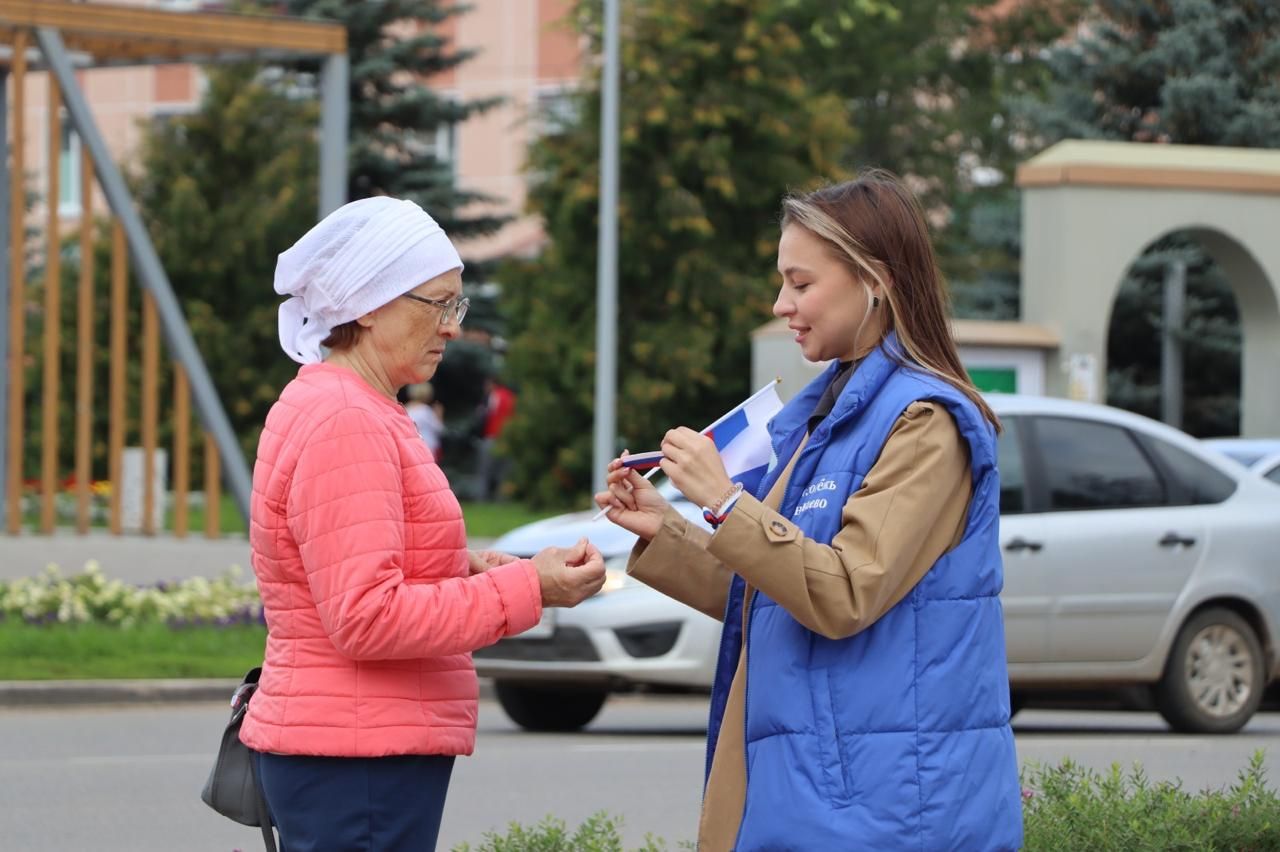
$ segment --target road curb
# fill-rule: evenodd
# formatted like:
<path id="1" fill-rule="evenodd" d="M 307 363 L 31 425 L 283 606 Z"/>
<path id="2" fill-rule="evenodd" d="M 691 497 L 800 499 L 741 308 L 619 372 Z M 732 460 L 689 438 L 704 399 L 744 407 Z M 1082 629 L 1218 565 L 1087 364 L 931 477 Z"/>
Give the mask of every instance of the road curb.
<path id="1" fill-rule="evenodd" d="M 117 680 L 9 681 L 0 681 L 0 708 L 39 707 L 185 702 L 228 701 L 239 679 L 121 679 Z M 482 678 L 480 682 L 480 698 L 493 699 L 492 681 Z"/>

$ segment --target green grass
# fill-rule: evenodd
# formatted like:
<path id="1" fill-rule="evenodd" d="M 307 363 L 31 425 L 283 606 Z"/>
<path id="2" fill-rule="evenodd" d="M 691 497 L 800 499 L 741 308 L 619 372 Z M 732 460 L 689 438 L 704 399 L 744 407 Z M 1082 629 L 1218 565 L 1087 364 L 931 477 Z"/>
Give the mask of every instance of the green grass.
<path id="1" fill-rule="evenodd" d="M 508 502 L 496 503 L 464 502 L 462 507 L 468 535 L 472 537 L 495 538 L 519 526 L 560 513 L 556 511 L 537 511 L 529 509 L 518 503 Z"/>
<path id="2" fill-rule="evenodd" d="M 468 534 L 475 537 L 494 538 L 522 525 L 557 513 L 533 511 L 515 502 L 465 502 L 462 506 Z M 223 494 L 219 519 L 222 532 L 243 535 L 246 530 L 233 498 Z M 192 534 L 202 534 L 205 518 L 203 510 L 194 508 L 189 511 L 189 528 Z M 166 521 L 166 528 L 172 530 L 172 509 L 170 508 Z"/>
<path id="3" fill-rule="evenodd" d="M 472 537 L 495 538 L 517 527 L 559 513 L 555 511 L 535 511 L 515 502 L 464 502 L 462 506 L 468 533 Z M 219 526 L 222 535 L 246 535 L 246 527 L 233 497 L 223 492 L 220 501 Z M 188 506 L 188 536 L 203 536 L 205 522 L 205 511 L 203 507 Z M 172 532 L 174 512 L 171 499 L 166 509 L 164 530 Z M 25 527 L 35 530 L 38 526 L 38 512 L 28 512 L 24 520 Z M 72 522 L 62 518 L 58 523 L 68 527 Z M 95 521 L 94 527 L 106 527 L 105 522 Z"/>
<path id="4" fill-rule="evenodd" d="M 203 627 L 175 629 L 160 625 L 146 625 L 125 629 L 102 625 L 54 625 L 36 626 L 13 622 L 0 622 L 0 680 L 202 677 L 241 677 L 249 668 L 261 664 L 266 634 L 263 626 Z"/>
<path id="5" fill-rule="evenodd" d="M 219 511 L 219 529 L 224 534 L 244 535 L 247 531 L 234 497 L 223 492 L 220 496 Z M 206 516 L 204 507 L 195 507 L 188 505 L 188 535 L 203 535 Z M 174 528 L 173 518 L 174 514 L 172 498 L 166 507 L 165 529 L 171 532 Z"/>

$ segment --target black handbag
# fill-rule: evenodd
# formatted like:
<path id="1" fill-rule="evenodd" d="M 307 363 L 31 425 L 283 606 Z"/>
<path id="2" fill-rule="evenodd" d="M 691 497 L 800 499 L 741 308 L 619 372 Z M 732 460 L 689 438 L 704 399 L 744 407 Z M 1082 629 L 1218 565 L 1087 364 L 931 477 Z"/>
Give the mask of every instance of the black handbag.
<path id="1" fill-rule="evenodd" d="M 261 827 L 265 846 L 268 852 L 277 852 L 276 844 L 269 812 L 258 781 L 254 753 L 240 741 L 239 734 L 241 725 L 251 699 L 258 686 L 261 668 L 257 666 L 248 672 L 233 694 L 231 701 L 231 716 L 223 732 L 214 765 L 201 792 L 201 799 L 217 812 L 243 825 Z"/>

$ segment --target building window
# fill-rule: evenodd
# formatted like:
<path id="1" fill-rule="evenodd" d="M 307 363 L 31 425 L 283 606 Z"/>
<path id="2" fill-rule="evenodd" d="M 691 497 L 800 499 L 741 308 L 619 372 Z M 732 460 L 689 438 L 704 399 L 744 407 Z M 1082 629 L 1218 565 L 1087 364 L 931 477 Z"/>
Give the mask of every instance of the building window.
<path id="1" fill-rule="evenodd" d="M 456 123 L 440 124 L 436 129 L 434 143 L 431 147 L 431 152 L 441 165 L 447 167 L 451 175 L 456 178 L 457 174 L 457 144 L 458 132 Z"/>
<path id="2" fill-rule="evenodd" d="M 574 89 L 567 86 L 557 86 L 540 89 L 536 92 L 533 107 L 533 124 L 536 137 L 561 133 L 568 127 L 576 123 L 579 119 L 580 102 Z"/>
<path id="3" fill-rule="evenodd" d="M 81 140 L 72 127 L 69 118 L 64 115 L 61 125 L 61 139 L 59 159 L 58 210 L 61 215 L 78 215 L 80 211 L 82 189 L 81 158 Z"/>

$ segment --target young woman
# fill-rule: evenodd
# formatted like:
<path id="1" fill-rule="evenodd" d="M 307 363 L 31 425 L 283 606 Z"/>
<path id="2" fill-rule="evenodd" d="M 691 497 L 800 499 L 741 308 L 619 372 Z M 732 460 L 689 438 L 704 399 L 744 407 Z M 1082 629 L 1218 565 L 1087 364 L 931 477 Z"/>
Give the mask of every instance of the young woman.
<path id="1" fill-rule="evenodd" d="M 1022 844 L 1020 795 L 1009 709 L 1002 612 L 995 437 L 999 422 L 965 375 L 950 333 L 945 291 L 918 202 L 897 178 L 872 171 L 856 180 L 785 200 L 777 262 L 782 281 L 773 312 L 786 320 L 806 358 L 832 365 L 785 406 L 770 425 L 775 460 L 754 495 L 731 483 L 710 439 L 680 427 L 665 435 L 663 470 L 688 499 L 704 507 L 715 533 L 688 524 L 645 480 L 616 460 L 609 465 L 608 490 L 595 496 L 612 521 L 640 535 L 628 568 L 639 580 L 725 622 L 710 718 L 707 777 L 699 833 L 700 850 L 828 849 L 1013 850 Z"/>

